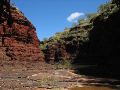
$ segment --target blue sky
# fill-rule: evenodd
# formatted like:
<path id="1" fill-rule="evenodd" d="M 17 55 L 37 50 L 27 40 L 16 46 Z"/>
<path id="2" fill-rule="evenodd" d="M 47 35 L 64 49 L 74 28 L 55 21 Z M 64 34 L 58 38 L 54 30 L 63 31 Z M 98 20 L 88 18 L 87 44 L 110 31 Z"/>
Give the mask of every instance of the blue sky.
<path id="1" fill-rule="evenodd" d="M 76 18 L 84 16 L 84 14 L 91 13 L 92 13 L 96 12 L 99 5 L 109 0 L 12 0 L 12 1 L 24 14 L 33 24 L 36 28 L 36 31 L 39 39 L 42 40 L 45 38 L 48 38 L 55 34 L 57 32 L 65 31 L 64 30 L 64 28 L 67 27 L 71 26 L 73 22 L 74 22 Z"/>

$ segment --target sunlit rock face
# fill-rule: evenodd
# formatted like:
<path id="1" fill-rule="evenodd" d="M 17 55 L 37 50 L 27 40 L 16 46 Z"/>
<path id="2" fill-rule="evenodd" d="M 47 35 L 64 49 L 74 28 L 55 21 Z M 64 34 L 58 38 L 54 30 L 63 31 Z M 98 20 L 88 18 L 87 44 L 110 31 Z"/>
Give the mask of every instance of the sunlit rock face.
<path id="1" fill-rule="evenodd" d="M 43 61 L 43 56 L 39 47 L 39 42 L 40 42 L 37 37 L 36 33 L 35 28 L 31 23 L 24 15 L 24 14 L 15 7 L 14 6 L 10 6 L 4 3 L 4 5 L 0 5 L 1 9 L 0 10 L 0 56 L 1 54 L 0 58 L 1 60 L 5 59 L 10 60 L 32 61 Z"/>

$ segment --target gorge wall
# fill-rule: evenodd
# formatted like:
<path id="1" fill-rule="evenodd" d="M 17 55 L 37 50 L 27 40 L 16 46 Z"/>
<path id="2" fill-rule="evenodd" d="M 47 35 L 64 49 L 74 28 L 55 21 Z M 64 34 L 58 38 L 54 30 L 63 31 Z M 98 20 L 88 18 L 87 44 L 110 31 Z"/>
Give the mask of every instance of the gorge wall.
<path id="1" fill-rule="evenodd" d="M 6 2 L 6 0 L 2 0 L 0 3 L 0 60 L 11 60 L 16 61 L 14 60 L 25 61 L 43 61 L 43 55 L 39 47 L 39 43 L 40 43 L 36 34 L 36 30 L 34 26 L 31 23 L 24 15 L 21 11 L 18 10 L 15 6 L 11 6 L 9 2 Z"/>
<path id="2" fill-rule="evenodd" d="M 56 61 L 56 57 L 58 62 L 62 60 L 72 60 L 73 63 L 81 64 L 84 65 L 84 64 L 91 65 L 96 65 L 96 67 L 92 68 L 87 68 L 86 74 L 88 75 L 89 73 L 92 74 L 97 73 L 102 76 L 107 74 L 107 76 L 111 76 L 111 77 L 115 75 L 115 77 L 120 76 L 120 74 L 118 70 L 118 68 L 120 68 L 120 26 L 120 1 L 116 0 L 112 0 L 112 1 L 102 5 L 100 8 L 99 12 L 93 15 L 86 20 L 83 20 L 83 21 L 79 23 L 80 24 L 71 28 L 66 29 L 64 32 L 56 33 L 56 35 L 43 42 L 41 42 L 43 45 L 47 43 L 48 46 L 47 50 L 43 48 L 44 54 L 50 57 L 47 57 L 47 61 Z M 82 73 L 82 70 L 80 70 L 80 73 Z M 52 49 L 52 48 L 56 48 L 57 49 Z"/>
<path id="3" fill-rule="evenodd" d="M 64 31 L 65 32 L 56 33 L 56 35 L 50 38 L 46 41 L 43 42 L 46 43 L 51 47 L 48 49 L 49 54 L 53 54 L 51 50 L 56 50 L 60 52 L 62 54 L 57 56 L 61 56 L 58 58 L 64 59 L 67 57 L 68 58 L 73 60 L 74 58 L 74 61 L 82 62 L 82 61 L 86 63 L 88 62 L 102 63 L 106 63 L 113 64 L 113 59 L 119 58 L 120 48 L 120 44 L 119 40 L 120 36 L 120 30 L 119 32 L 120 26 L 119 27 L 120 19 L 120 4 L 118 0 L 111 0 L 113 1 L 109 2 L 108 3 L 101 6 L 101 11 L 97 13 L 93 16 L 92 17 L 87 19 L 88 20 L 83 20 L 83 22 L 80 22 L 80 24 L 76 26 Z M 119 60 L 116 60 L 114 63 L 118 64 Z M 52 49 L 52 47 L 55 48 L 57 49 Z M 54 56 L 56 55 L 50 55 L 54 57 Z M 55 52 L 57 51 L 52 51 Z M 64 57 L 65 55 L 66 57 Z M 60 50 L 57 50 L 58 49 Z"/>

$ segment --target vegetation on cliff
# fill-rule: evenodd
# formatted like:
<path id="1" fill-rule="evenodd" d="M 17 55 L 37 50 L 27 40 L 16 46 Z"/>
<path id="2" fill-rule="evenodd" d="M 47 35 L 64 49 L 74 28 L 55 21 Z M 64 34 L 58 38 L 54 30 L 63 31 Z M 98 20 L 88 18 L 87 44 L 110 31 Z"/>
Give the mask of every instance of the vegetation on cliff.
<path id="1" fill-rule="evenodd" d="M 100 6 L 98 10 L 98 13 L 90 14 L 87 15 L 87 19 L 85 19 L 79 20 L 78 25 L 74 26 L 75 27 L 68 28 L 63 32 L 57 33 L 52 37 L 42 42 L 42 46 L 44 46 L 48 45 L 50 47 L 48 48 L 43 50 L 47 58 L 46 60 L 54 62 L 56 58 L 60 60 L 56 60 L 58 61 L 63 60 L 71 60 L 75 63 L 84 64 L 93 64 L 98 66 L 96 67 L 98 71 L 104 68 L 103 74 L 104 73 L 108 73 L 112 76 L 110 72 L 114 72 L 115 75 L 119 76 L 120 74 L 116 69 L 119 67 L 120 63 L 118 58 L 120 58 L 119 56 L 120 50 L 120 45 L 119 38 L 120 33 L 119 29 L 120 29 L 119 25 L 120 21 L 120 4 L 118 1 L 112 0 L 111 2 L 107 2 L 107 3 Z M 54 51 L 53 48 L 53 47 L 55 47 Z"/>

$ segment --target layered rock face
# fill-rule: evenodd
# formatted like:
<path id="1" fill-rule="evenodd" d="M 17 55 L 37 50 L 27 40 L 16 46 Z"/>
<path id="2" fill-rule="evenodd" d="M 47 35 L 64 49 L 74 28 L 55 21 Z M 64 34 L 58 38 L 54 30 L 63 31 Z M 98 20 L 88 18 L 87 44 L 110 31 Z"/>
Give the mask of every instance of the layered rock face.
<path id="1" fill-rule="evenodd" d="M 43 56 L 40 49 L 39 45 L 39 41 L 36 34 L 35 28 L 31 23 L 31 22 L 27 20 L 27 19 L 23 14 L 23 13 L 19 11 L 16 7 L 12 6 L 8 7 L 8 5 L 4 4 L 6 5 L 0 6 L 2 7 L 0 15 L 0 45 L 1 59 L 0 57 L 1 61 L 2 59 L 13 60 L 30 61 L 43 61 Z"/>
<path id="2" fill-rule="evenodd" d="M 64 45 L 62 45 L 59 43 L 55 43 L 53 44 L 48 46 L 48 49 L 44 50 L 45 57 L 45 61 L 48 63 L 54 64 L 52 63 L 58 62 L 62 60 L 69 60 L 70 56 L 71 55 L 67 53 Z"/>
<path id="3" fill-rule="evenodd" d="M 84 49 L 88 46 L 87 45 L 83 43 L 87 43 L 88 40 L 89 28 L 91 26 L 90 24 L 86 24 L 84 25 L 79 25 L 76 27 L 70 29 L 58 34 L 55 35 L 58 37 L 54 37 L 54 36 L 50 39 L 47 41 L 48 48 L 44 50 L 43 50 L 45 54 L 45 60 L 48 62 L 58 62 L 64 60 L 70 60 L 70 62 L 75 61 L 77 60 L 74 60 L 78 58 L 78 56 L 79 56 L 83 58 L 84 57 L 86 57 L 87 53 L 86 54 L 87 50 L 88 49 Z M 55 40 L 56 39 L 58 40 Z"/>
<path id="4" fill-rule="evenodd" d="M 66 35 L 66 32 L 64 31 L 61 36 L 60 35 L 55 35 L 58 36 L 60 36 L 60 37 L 58 41 L 59 41 L 62 46 L 65 47 L 61 52 L 63 52 L 62 54 L 65 55 L 63 54 L 70 56 L 69 58 L 74 61 L 78 63 L 85 63 L 91 64 L 89 63 L 107 65 L 115 66 L 113 65 L 119 64 L 116 66 L 119 66 L 120 62 L 118 58 L 120 58 L 120 40 L 119 42 L 120 34 L 120 1 L 118 0 L 112 0 L 112 1 L 106 4 L 107 5 L 103 7 L 104 9 L 95 16 L 91 18 L 89 22 L 78 25 L 75 27 L 70 29 L 68 33 Z M 48 44 L 52 44 L 59 48 L 58 45 L 55 45 L 51 39 L 49 39 L 48 42 Z M 48 54 L 52 54 L 52 51 L 51 53 Z M 54 35 L 53 38 L 54 40 Z M 60 49 L 61 51 L 61 48 Z M 64 49 L 64 52 L 63 51 Z"/>

